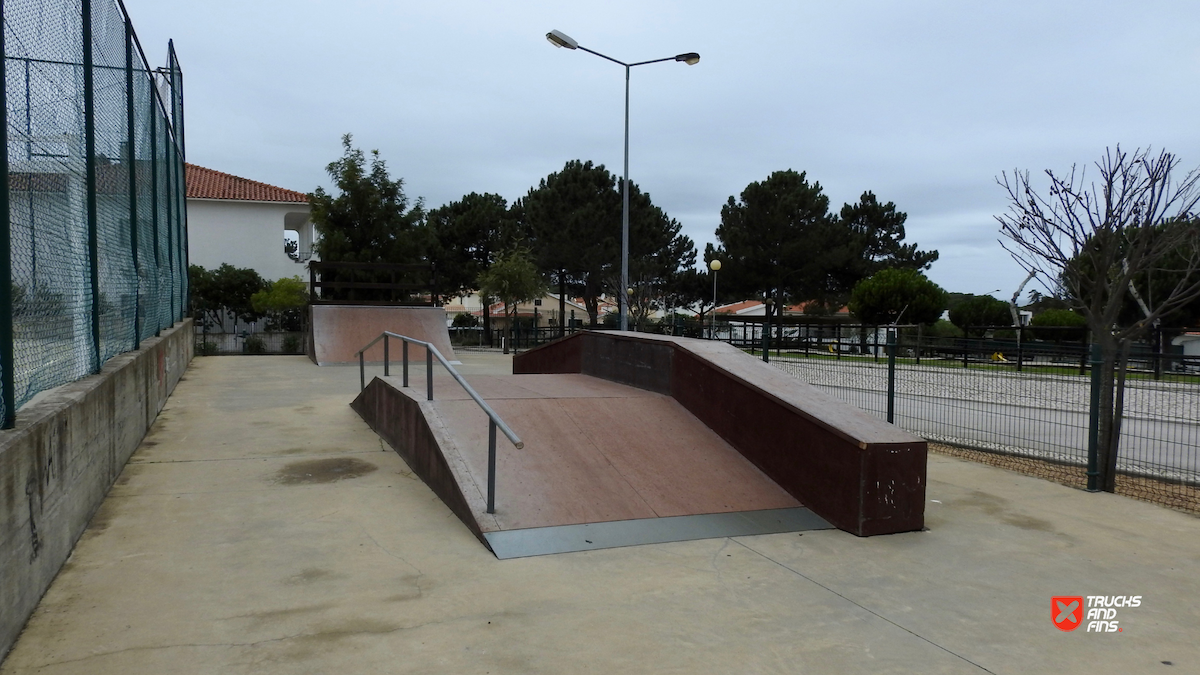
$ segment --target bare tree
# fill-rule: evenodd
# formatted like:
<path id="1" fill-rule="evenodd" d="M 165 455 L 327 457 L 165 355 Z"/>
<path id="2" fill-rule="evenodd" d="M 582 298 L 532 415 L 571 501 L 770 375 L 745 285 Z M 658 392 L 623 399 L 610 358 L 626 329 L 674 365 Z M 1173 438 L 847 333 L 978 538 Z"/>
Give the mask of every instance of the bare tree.
<path id="1" fill-rule="evenodd" d="M 1048 195 L 1039 194 L 1026 172 L 1004 173 L 997 181 L 1009 195 L 1009 212 L 998 217 L 1005 249 L 1048 289 L 1062 288 L 1073 308 L 1085 316 L 1094 341 L 1101 351 L 1101 389 L 1098 443 L 1101 490 L 1114 491 L 1126 369 L 1131 343 L 1162 317 L 1200 296 L 1200 222 L 1195 215 L 1200 196 L 1200 169 L 1190 171 L 1181 180 L 1171 180 L 1179 159 L 1165 150 L 1152 157 L 1150 149 L 1128 152 L 1110 148 L 1096 164 L 1100 180 L 1088 184 L 1084 170 L 1074 168 L 1064 177 L 1047 170 L 1049 185 Z M 1176 280 L 1166 290 L 1149 299 L 1138 293 L 1138 285 L 1145 287 L 1151 274 Z M 1120 313 L 1130 294 L 1139 300 L 1144 317 L 1120 326 Z"/>

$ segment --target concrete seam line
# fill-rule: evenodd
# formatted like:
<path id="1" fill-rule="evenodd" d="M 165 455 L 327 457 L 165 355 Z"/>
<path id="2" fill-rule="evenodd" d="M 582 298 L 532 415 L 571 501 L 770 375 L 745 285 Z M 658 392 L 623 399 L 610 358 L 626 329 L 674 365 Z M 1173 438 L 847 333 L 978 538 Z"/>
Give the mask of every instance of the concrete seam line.
<path id="1" fill-rule="evenodd" d="M 994 672 L 979 664 L 901 625 L 829 587 L 751 547 L 735 538 L 729 538 L 733 542 L 762 557 L 768 561 L 798 576 L 843 599 L 861 609 L 927 643 L 985 672 L 995 674 Z"/>

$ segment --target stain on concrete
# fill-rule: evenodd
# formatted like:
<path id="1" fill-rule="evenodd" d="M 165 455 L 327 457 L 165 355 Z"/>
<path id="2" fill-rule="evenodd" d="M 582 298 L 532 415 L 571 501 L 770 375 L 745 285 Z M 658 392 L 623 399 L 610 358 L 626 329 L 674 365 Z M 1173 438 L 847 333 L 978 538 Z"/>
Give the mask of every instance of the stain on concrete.
<path id="1" fill-rule="evenodd" d="M 106 531 L 117 514 L 116 513 L 115 500 L 107 498 L 93 516 L 84 533 L 84 536 L 94 536 L 102 533 Z"/>
<path id="2" fill-rule="evenodd" d="M 286 578 L 283 582 L 286 585 L 302 585 L 324 580 L 335 578 L 337 575 L 330 571 L 317 568 L 307 568 L 296 574 Z"/>
<path id="3" fill-rule="evenodd" d="M 1057 531 L 1049 521 L 1033 517 L 1016 514 L 1007 514 L 1002 517 L 1002 521 L 1008 524 L 1022 529 L 1049 532 Z"/>
<path id="4" fill-rule="evenodd" d="M 318 614 L 332 609 L 336 606 L 332 602 L 281 609 L 261 611 L 226 617 L 222 620 L 231 621 L 249 621 L 245 626 L 245 630 L 250 632 L 259 630 L 297 619 L 304 621 L 301 617 L 311 614 Z"/>
<path id="5" fill-rule="evenodd" d="M 357 478 L 376 471 L 378 466 L 355 458 L 330 458 L 291 463 L 281 468 L 276 474 L 275 482 L 285 485 L 315 484 L 336 482 L 341 480 Z"/>
<path id="6" fill-rule="evenodd" d="M 358 452 L 356 449 L 341 447 L 291 447 L 278 452 L 278 454 L 288 455 L 311 454 L 338 454 Z"/>
<path id="7" fill-rule="evenodd" d="M 126 465 L 113 485 L 122 487 L 127 485 L 131 482 L 133 478 L 138 476 L 144 472 L 146 467 L 137 462 L 131 462 Z"/>
<path id="8" fill-rule="evenodd" d="M 956 501 L 959 505 L 979 507 L 987 515 L 998 517 L 1002 522 L 1021 529 L 1048 532 L 1057 532 L 1049 521 L 1018 513 L 1013 513 L 1008 507 L 1009 501 L 1003 498 L 974 489 L 967 497 Z M 956 502 L 947 502 L 950 505 Z"/>
<path id="9" fill-rule="evenodd" d="M 402 592 L 390 595 L 381 599 L 385 602 L 405 602 L 421 598 L 425 591 L 429 590 L 433 585 L 427 578 L 422 575 L 410 575 L 402 577 L 398 580 L 397 585 L 408 587 Z"/>
<path id="10" fill-rule="evenodd" d="M 266 645 L 268 651 L 263 657 L 270 661 L 306 662 L 318 656 L 328 656 L 331 649 L 343 649 L 354 646 L 349 641 L 357 638 L 391 634 L 404 628 L 402 625 L 366 618 L 354 618 L 337 622 L 324 622 L 308 628 L 300 635 L 289 636 L 279 641 Z"/>
<path id="11" fill-rule="evenodd" d="M 381 635 L 391 633 L 399 630 L 404 627 L 394 623 L 368 618 L 354 618 L 341 621 L 324 623 L 317 626 L 314 632 L 304 634 L 294 639 L 299 643 L 331 643 L 362 635 Z"/>

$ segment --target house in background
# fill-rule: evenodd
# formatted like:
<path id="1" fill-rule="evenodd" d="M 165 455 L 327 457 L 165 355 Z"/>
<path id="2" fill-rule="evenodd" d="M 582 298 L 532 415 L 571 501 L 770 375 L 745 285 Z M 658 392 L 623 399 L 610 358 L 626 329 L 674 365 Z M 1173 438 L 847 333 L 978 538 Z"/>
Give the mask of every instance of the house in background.
<path id="1" fill-rule="evenodd" d="M 313 257 L 314 228 L 310 218 L 310 207 L 306 194 L 190 164 L 186 164 L 188 241 L 189 263 L 211 269 L 226 263 L 241 268 L 252 268 L 267 281 L 296 276 L 305 277 L 305 263 Z M 285 250 L 285 237 L 296 241 L 296 250 L 290 256 Z"/>
<path id="2" fill-rule="evenodd" d="M 559 299 L 557 294 L 547 293 L 535 301 L 520 303 L 517 308 L 518 324 L 529 327 L 536 325 L 540 328 L 554 327 L 560 325 L 559 316 Z M 478 318 L 482 326 L 483 308 L 482 301 L 476 293 L 445 298 L 445 308 L 448 326 L 459 313 L 470 314 Z M 580 327 L 587 323 L 588 315 L 585 306 L 568 298 L 565 302 L 567 314 L 565 318 L 565 325 Z M 494 330 L 508 327 L 503 303 L 495 303 L 490 306 L 491 325 Z"/>

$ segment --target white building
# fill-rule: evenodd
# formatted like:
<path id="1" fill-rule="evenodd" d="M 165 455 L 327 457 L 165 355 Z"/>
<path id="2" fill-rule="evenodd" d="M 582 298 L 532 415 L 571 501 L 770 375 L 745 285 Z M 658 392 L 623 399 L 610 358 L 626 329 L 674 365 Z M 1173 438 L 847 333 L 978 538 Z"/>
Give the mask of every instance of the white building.
<path id="1" fill-rule="evenodd" d="M 226 263 L 241 268 L 252 268 L 267 280 L 299 276 L 307 281 L 305 264 L 313 255 L 314 228 L 309 218 L 310 208 L 306 194 L 235 176 L 187 163 L 186 169 L 189 263 L 211 269 Z M 285 236 L 297 242 L 297 251 L 292 258 L 285 251 Z"/>

